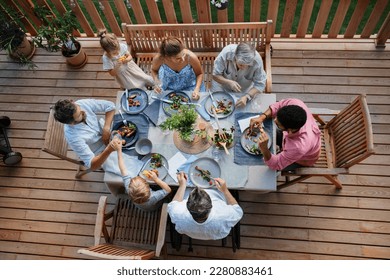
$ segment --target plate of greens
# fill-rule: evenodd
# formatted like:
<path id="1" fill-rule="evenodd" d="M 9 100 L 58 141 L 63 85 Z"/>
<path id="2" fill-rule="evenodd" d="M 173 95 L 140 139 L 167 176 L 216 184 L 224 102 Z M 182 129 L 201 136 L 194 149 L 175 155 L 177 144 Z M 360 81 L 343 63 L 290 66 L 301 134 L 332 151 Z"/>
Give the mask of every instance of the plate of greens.
<path id="1" fill-rule="evenodd" d="M 191 163 L 189 170 L 189 177 L 195 186 L 203 188 L 207 188 L 215 186 L 215 182 L 213 178 L 217 178 L 221 176 L 221 169 L 218 163 L 213 158 L 203 157 L 198 159 Z"/>
<path id="2" fill-rule="evenodd" d="M 248 126 L 243 132 L 241 136 L 241 145 L 246 152 L 253 155 L 262 155 L 261 151 L 258 146 L 259 139 L 260 135 L 260 130 L 256 128 L 251 130 Z M 270 133 L 266 130 L 263 131 L 268 135 L 269 140 L 268 141 L 268 148 L 270 148 L 272 144 L 272 138 L 270 137 Z"/>
<path id="3" fill-rule="evenodd" d="M 186 93 L 176 91 L 178 92 L 171 92 L 167 94 L 161 98 L 163 111 L 169 116 L 176 113 L 182 104 L 190 102 L 190 98 Z M 190 105 L 185 105 L 188 106 Z"/>

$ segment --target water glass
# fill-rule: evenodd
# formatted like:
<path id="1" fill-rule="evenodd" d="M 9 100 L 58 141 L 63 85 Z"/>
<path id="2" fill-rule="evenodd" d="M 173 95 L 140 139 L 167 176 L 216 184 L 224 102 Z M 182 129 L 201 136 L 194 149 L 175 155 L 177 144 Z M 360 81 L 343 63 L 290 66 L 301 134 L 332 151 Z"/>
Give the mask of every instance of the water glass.
<path id="1" fill-rule="evenodd" d="M 221 154 L 222 152 L 218 147 L 214 146 L 212 150 L 212 157 L 215 161 L 219 162 L 221 159 Z"/>

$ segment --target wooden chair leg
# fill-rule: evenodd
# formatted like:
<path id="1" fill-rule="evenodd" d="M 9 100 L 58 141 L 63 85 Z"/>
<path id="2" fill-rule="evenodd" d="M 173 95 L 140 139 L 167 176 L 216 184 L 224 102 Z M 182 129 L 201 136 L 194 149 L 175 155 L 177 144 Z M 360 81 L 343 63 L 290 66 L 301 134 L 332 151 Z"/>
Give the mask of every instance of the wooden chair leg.
<path id="1" fill-rule="evenodd" d="M 305 180 L 311 177 L 310 175 L 307 175 L 303 176 L 299 176 L 299 177 L 292 180 L 288 180 L 288 182 L 286 179 L 286 182 L 277 186 L 277 189 L 280 190 L 282 189 L 290 186 Z M 288 177 L 287 175 L 286 177 Z"/>
<path id="2" fill-rule="evenodd" d="M 75 177 L 75 178 L 79 179 L 80 178 L 84 175 L 92 171 L 91 169 L 86 169 L 80 165 L 79 165 L 77 169 L 77 171 Z"/>
<path id="3" fill-rule="evenodd" d="M 337 187 L 335 188 L 337 189 L 342 189 L 342 184 L 339 180 L 337 176 L 333 175 L 328 175 L 330 176 L 324 176 Z"/>

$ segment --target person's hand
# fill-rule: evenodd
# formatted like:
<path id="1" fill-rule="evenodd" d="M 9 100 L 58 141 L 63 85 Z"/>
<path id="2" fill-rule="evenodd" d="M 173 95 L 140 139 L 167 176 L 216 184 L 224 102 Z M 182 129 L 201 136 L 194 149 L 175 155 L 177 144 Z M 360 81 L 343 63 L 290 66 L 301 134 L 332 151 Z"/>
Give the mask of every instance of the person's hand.
<path id="1" fill-rule="evenodd" d="M 160 81 L 155 81 L 155 83 L 154 88 L 153 86 L 155 92 L 159 94 L 162 92 L 162 85 Z"/>
<path id="2" fill-rule="evenodd" d="M 186 185 L 187 179 L 187 175 L 182 171 L 178 173 L 177 172 L 177 177 L 179 185 L 180 186 L 184 185 L 182 184 Z"/>
<path id="3" fill-rule="evenodd" d="M 255 128 L 260 128 L 262 125 L 262 121 L 260 115 L 259 117 L 250 119 L 250 130 L 253 130 Z"/>
<path id="4" fill-rule="evenodd" d="M 237 101 L 236 106 L 238 107 L 242 107 L 246 106 L 247 102 L 248 102 L 248 98 L 246 94 L 245 96 L 243 96 Z"/>
<path id="5" fill-rule="evenodd" d="M 148 177 L 154 181 L 155 183 L 158 178 L 157 174 L 156 173 L 152 171 L 148 171 Z"/>
<path id="6" fill-rule="evenodd" d="M 226 181 L 220 178 L 215 178 L 214 181 L 215 179 L 215 184 L 218 190 L 220 190 L 222 192 L 226 191 L 227 189 Z"/>
<path id="7" fill-rule="evenodd" d="M 110 141 L 109 145 L 113 150 L 118 151 L 122 149 L 122 141 L 124 141 L 116 137 L 115 137 Z"/>
<path id="8" fill-rule="evenodd" d="M 258 146 L 261 151 L 268 149 L 268 143 L 269 139 L 267 133 L 266 134 L 263 128 L 261 128 L 260 131 L 260 135 L 258 143 Z"/>
<path id="9" fill-rule="evenodd" d="M 240 84 L 235 81 L 231 80 L 230 79 L 227 83 L 231 90 L 235 92 L 241 92 L 241 88 Z"/>
<path id="10" fill-rule="evenodd" d="M 124 58 L 123 63 L 127 63 L 131 61 L 133 58 L 131 54 L 128 53 L 124 55 L 126 56 L 125 59 Z"/>
<path id="11" fill-rule="evenodd" d="M 199 100 L 200 97 L 199 90 L 195 89 L 192 94 L 192 99 L 195 100 Z"/>

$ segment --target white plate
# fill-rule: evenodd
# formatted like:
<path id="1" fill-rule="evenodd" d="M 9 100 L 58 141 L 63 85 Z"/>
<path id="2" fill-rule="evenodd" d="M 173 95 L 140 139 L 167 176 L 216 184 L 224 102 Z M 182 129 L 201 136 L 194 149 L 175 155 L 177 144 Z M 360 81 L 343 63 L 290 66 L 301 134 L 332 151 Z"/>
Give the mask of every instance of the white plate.
<path id="1" fill-rule="evenodd" d="M 190 165 L 189 172 L 189 176 L 191 180 L 194 184 L 195 185 L 202 188 L 207 188 L 211 187 L 215 185 L 214 183 L 211 185 L 205 180 L 200 176 L 200 172 L 195 169 L 196 165 L 197 166 L 202 169 L 209 170 L 211 174 L 210 176 L 214 178 L 219 178 L 221 175 L 221 169 L 219 165 L 214 159 L 206 157 L 204 157 L 196 160 Z"/>
<path id="2" fill-rule="evenodd" d="M 167 176 L 168 172 L 163 166 L 162 166 L 158 168 L 153 168 L 151 165 L 151 158 L 153 154 L 155 154 L 157 153 L 152 153 L 152 154 L 146 155 L 146 156 L 142 158 L 142 160 L 144 163 L 143 167 L 142 167 L 140 172 L 139 175 L 143 178 L 149 183 L 154 182 L 154 181 L 148 178 L 142 173 L 144 170 L 148 170 L 157 169 L 159 174 L 158 177 L 159 178 L 162 180 Z M 165 168 L 169 169 L 168 161 L 167 160 L 164 156 L 160 154 L 162 158 L 162 163 L 167 167 Z"/>

